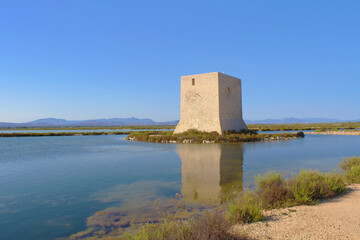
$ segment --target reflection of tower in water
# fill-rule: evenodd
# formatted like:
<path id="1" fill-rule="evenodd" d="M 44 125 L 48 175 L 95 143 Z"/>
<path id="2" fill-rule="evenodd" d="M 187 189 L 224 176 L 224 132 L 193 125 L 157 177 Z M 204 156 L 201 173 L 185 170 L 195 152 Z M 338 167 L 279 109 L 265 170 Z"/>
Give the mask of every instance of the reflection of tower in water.
<path id="1" fill-rule="evenodd" d="M 243 174 L 243 144 L 177 144 L 177 152 L 182 160 L 182 194 L 185 200 L 193 202 L 206 203 L 219 203 L 221 198 L 242 190 Z"/>

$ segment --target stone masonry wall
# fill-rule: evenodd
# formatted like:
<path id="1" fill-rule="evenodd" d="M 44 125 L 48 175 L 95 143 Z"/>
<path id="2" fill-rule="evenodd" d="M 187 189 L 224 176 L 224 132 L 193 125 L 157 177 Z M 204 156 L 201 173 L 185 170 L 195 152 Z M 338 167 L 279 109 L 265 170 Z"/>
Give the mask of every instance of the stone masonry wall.
<path id="1" fill-rule="evenodd" d="M 202 74 L 186 76 L 181 77 L 181 104 L 180 121 L 174 132 L 177 133 L 183 132 L 189 129 L 195 129 L 208 132 L 215 131 L 221 132 L 220 121 L 219 116 L 218 73 L 208 73 L 206 74 Z M 193 86 L 193 78 L 195 82 Z"/>
<path id="2" fill-rule="evenodd" d="M 225 74 L 219 73 L 219 102 L 221 130 L 224 132 L 227 130 L 234 130 L 239 131 L 247 128 L 245 123 L 242 117 L 242 101 L 241 84 L 241 80 L 239 79 Z"/>
<path id="3" fill-rule="evenodd" d="M 209 132 L 216 131 L 223 134 L 226 130 L 234 130 L 239 131 L 243 129 L 247 129 L 242 117 L 241 81 L 241 80 L 222 73 L 214 72 L 213 73 L 209 73 L 185 76 L 181 77 L 181 104 L 180 121 L 174 132 L 175 133 L 180 133 L 192 129 Z"/>

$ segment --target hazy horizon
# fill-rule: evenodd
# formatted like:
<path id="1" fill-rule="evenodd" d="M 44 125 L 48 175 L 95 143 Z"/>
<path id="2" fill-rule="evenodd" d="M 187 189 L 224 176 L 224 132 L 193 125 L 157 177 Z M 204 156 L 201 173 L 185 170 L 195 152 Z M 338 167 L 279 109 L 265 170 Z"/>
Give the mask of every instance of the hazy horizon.
<path id="1" fill-rule="evenodd" d="M 140 118 L 132 116 L 128 117 L 119 117 L 103 118 L 83 119 L 76 119 L 56 118 L 50 117 L 34 119 L 28 121 L 20 122 L 8 122 L 0 121 L 0 123 L 14 123 L 16 124 L 27 123 L 39 120 L 54 119 L 58 120 L 75 121 L 83 121 L 100 120 L 105 119 L 103 120 L 114 119 L 128 119 L 132 118 L 141 119 L 147 119 L 152 120 L 155 122 L 160 122 L 158 123 L 165 122 L 170 122 L 179 121 L 179 119 L 173 119 L 162 121 L 157 121 L 153 119 L 149 118 Z M 275 118 L 253 119 L 244 119 L 244 121 L 256 121 L 273 120 L 277 120 L 294 119 L 298 120 L 313 119 L 334 120 L 345 121 L 360 121 L 360 119 L 347 119 L 329 118 L 315 117 L 303 118 L 299 118 L 291 116 L 287 116 L 289 117 Z"/>

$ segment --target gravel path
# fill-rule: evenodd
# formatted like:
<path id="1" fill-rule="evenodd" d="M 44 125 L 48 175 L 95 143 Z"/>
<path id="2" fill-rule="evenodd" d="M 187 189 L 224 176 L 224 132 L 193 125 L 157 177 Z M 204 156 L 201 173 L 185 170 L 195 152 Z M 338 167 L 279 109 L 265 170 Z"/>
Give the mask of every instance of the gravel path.
<path id="1" fill-rule="evenodd" d="M 300 206 L 283 209 L 278 209 L 266 212 L 267 220 L 260 222 L 249 224 L 235 226 L 235 231 L 238 229 L 243 230 L 256 239 L 322 239 L 326 240 L 335 239 L 352 239 L 360 240 L 360 184 L 356 184 L 350 186 L 347 192 L 338 197 L 322 201 L 318 204 L 313 206 Z"/>

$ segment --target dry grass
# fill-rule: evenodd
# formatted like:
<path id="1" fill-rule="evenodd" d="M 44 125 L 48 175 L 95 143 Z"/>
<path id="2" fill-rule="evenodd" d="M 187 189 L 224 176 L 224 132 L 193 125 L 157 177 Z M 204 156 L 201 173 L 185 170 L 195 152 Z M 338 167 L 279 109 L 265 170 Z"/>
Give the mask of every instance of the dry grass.
<path id="1" fill-rule="evenodd" d="M 231 223 L 226 220 L 224 216 L 224 212 L 219 209 L 212 211 L 208 211 L 184 221 L 180 220 L 165 220 L 158 224 L 148 224 L 140 229 L 135 235 L 128 235 L 126 239 L 133 240 L 205 240 L 203 239 L 212 240 L 243 240 L 250 239 L 244 234 L 232 234 L 230 230 Z"/>

